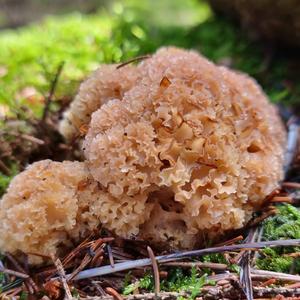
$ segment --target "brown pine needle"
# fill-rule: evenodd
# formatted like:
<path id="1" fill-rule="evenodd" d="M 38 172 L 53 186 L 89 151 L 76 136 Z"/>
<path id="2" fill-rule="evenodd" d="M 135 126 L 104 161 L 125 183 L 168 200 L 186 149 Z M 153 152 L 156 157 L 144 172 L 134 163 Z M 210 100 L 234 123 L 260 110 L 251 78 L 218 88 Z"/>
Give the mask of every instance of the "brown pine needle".
<path id="1" fill-rule="evenodd" d="M 107 250 L 110 263 L 111 266 L 114 267 L 114 260 L 112 250 L 109 244 L 107 246 Z"/>
<path id="2" fill-rule="evenodd" d="M 29 275 L 24 273 L 15 271 L 10 269 L 0 267 L 0 272 L 6 274 L 15 276 L 21 278 L 25 279 L 29 278 Z"/>
<path id="3" fill-rule="evenodd" d="M 52 259 L 57 269 L 57 271 L 63 286 L 65 291 L 65 299 L 73 300 L 72 295 L 66 279 L 66 275 L 62 264 L 59 258 L 55 259 L 54 256 Z"/>
<path id="4" fill-rule="evenodd" d="M 26 279 L 25 280 L 25 284 L 30 294 L 32 294 L 39 291 L 39 289 L 35 283 L 30 276 Z M 17 270 L 18 272 L 26 274 L 26 272 L 22 266 L 19 263 L 10 253 L 5 253 L 6 256 L 14 266 Z"/>
<path id="5" fill-rule="evenodd" d="M 267 279 L 271 278 L 276 279 L 283 281 L 289 281 L 300 282 L 300 276 L 298 275 L 294 275 L 285 273 L 269 271 L 256 269 L 251 269 L 251 277 L 255 279 Z"/>
<path id="6" fill-rule="evenodd" d="M 275 278 L 271 278 L 263 282 L 258 286 L 260 287 L 265 287 L 276 283 L 276 279 Z"/>
<path id="7" fill-rule="evenodd" d="M 240 235 L 236 237 L 221 243 L 214 245 L 217 246 L 223 246 L 233 244 L 244 239 L 242 235 Z"/>
<path id="8" fill-rule="evenodd" d="M 103 256 L 104 252 L 103 247 L 103 239 L 101 238 L 91 243 L 90 250 L 84 257 L 80 264 L 72 273 L 68 281 L 72 280 L 74 277 L 88 265 L 92 262 L 95 257 L 98 258 L 99 256 Z M 90 245 L 90 243 L 87 244 Z"/>
<path id="9" fill-rule="evenodd" d="M 228 252 L 233 251 L 239 251 L 245 249 L 258 250 L 267 247 L 290 246 L 300 246 L 300 239 L 291 239 L 289 240 L 280 240 L 259 242 L 239 244 L 232 245 L 219 247 L 215 247 L 196 250 L 188 251 L 182 251 L 167 255 L 157 256 L 156 259 L 159 263 L 175 261 L 187 258 L 194 257 L 202 256 L 207 254 L 216 253 Z M 151 259 L 144 258 L 146 259 L 140 259 L 118 263 L 115 264 L 114 269 L 110 265 L 106 265 L 101 267 L 85 270 L 79 273 L 73 280 L 79 280 L 103 275 L 137 268 L 142 267 L 148 266 L 152 264 Z"/>
<path id="10" fill-rule="evenodd" d="M 41 121 L 43 122 L 45 121 L 48 114 L 51 102 L 55 92 L 59 77 L 60 77 L 62 71 L 64 66 L 64 62 L 61 62 L 58 67 L 55 75 L 50 87 L 50 89 L 48 97 L 47 97 Z"/>
<path id="11" fill-rule="evenodd" d="M 144 56 L 139 56 L 129 60 L 118 65 L 117 65 L 116 69 L 119 69 L 131 63 L 146 59 L 150 58 L 152 56 L 150 55 L 142 55 Z"/>
<path id="12" fill-rule="evenodd" d="M 40 139 L 30 135 L 26 134 L 21 134 L 21 138 L 22 138 L 29 141 L 33 143 L 35 143 L 39 145 L 44 145 L 45 143 L 44 141 Z"/>
<path id="13" fill-rule="evenodd" d="M 270 194 L 266 196 L 265 201 L 266 202 L 270 201 L 272 198 L 279 194 L 280 194 L 280 190 L 277 188 L 273 190 Z"/>
<path id="14" fill-rule="evenodd" d="M 269 217 L 277 214 L 277 209 L 275 208 L 276 209 L 272 209 L 265 212 L 260 216 L 256 218 L 255 219 L 250 221 L 247 225 L 247 227 L 252 227 L 257 225 L 267 218 Z"/>
<path id="15" fill-rule="evenodd" d="M 300 183 L 294 182 L 284 182 L 283 181 L 282 186 L 285 188 L 300 189 Z"/>
<path id="16" fill-rule="evenodd" d="M 293 203 L 293 199 L 291 197 L 287 196 L 277 196 L 273 197 L 270 201 L 272 203 L 288 203 L 292 204 Z"/>
<path id="17" fill-rule="evenodd" d="M 286 288 L 290 288 L 295 289 L 296 288 L 300 288 L 300 282 L 296 282 L 296 283 L 285 286 Z"/>
<path id="18" fill-rule="evenodd" d="M 113 296 L 115 300 L 124 300 L 124 298 L 114 289 L 110 287 L 106 287 L 108 288 L 105 288 L 105 290 L 109 295 Z"/>
<path id="19" fill-rule="evenodd" d="M 0 160 L 0 169 L 5 175 L 9 176 L 11 175 L 10 173 L 10 169 L 6 166 L 2 160 Z"/>
<path id="20" fill-rule="evenodd" d="M 300 252 L 296 252 L 294 253 L 290 253 L 282 255 L 286 257 L 291 257 L 296 258 L 300 257 Z"/>
<path id="21" fill-rule="evenodd" d="M 68 281 L 72 281 L 75 276 L 87 266 L 90 262 L 92 258 L 91 257 L 89 254 L 86 254 L 84 258 L 82 260 L 80 264 L 72 273 L 70 277 L 68 277 Z"/>
<path id="22" fill-rule="evenodd" d="M 22 292 L 23 288 L 22 287 L 19 287 L 15 288 L 7 292 L 3 298 L 1 296 L 0 298 L 3 299 L 12 299 L 17 295 Z"/>
<path id="23" fill-rule="evenodd" d="M 160 278 L 158 266 L 156 258 L 151 247 L 147 246 L 147 250 L 152 264 L 154 278 L 154 282 L 155 288 L 154 287 L 155 295 L 157 297 L 160 291 Z"/>

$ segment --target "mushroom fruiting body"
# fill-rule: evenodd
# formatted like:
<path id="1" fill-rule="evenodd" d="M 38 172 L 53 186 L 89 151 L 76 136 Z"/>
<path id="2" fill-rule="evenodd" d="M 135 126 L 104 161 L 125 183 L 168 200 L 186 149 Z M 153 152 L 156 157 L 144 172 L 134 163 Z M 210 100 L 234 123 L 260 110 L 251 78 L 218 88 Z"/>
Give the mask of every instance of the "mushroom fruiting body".
<path id="1" fill-rule="evenodd" d="M 0 250 L 14 253 L 18 250 L 28 253 L 32 253 L 44 255 L 58 255 L 60 250 L 67 246 L 71 246 L 73 241 L 77 241 L 89 233 L 99 225 L 98 219 L 92 211 L 93 204 L 97 187 L 96 182 L 91 182 L 85 164 L 80 162 L 54 162 L 50 160 L 46 160 L 32 164 L 24 171 L 15 177 L 10 184 L 7 192 L 0 202 Z M 44 260 L 40 256 L 30 256 L 30 263 L 39 263 Z"/>
<path id="2" fill-rule="evenodd" d="M 242 228 L 250 218 L 253 212 L 260 208 L 266 196 L 277 187 L 283 175 L 282 168 L 286 133 L 276 109 L 268 100 L 256 82 L 248 76 L 215 65 L 195 52 L 171 48 L 162 48 L 156 54 L 135 66 L 127 66 L 117 69 L 115 65 L 101 67 L 82 86 L 61 127 L 67 139 L 73 139 L 82 124 L 91 123 L 83 143 L 85 162 L 53 162 L 49 160 L 35 163 L 14 178 L 0 203 L 0 250 L 14 252 L 21 250 L 26 253 L 34 252 L 45 255 L 59 255 L 62 248 L 79 240 L 101 224 L 121 237 L 145 239 L 151 243 L 179 248 L 192 248 L 202 243 L 204 238 L 214 238 L 229 230 Z M 42 260 L 34 256 L 30 262 L 37 263 Z"/>
<path id="3" fill-rule="evenodd" d="M 282 167 L 285 139 L 285 130 L 274 106 L 270 104 L 261 89 L 255 81 L 247 76 L 213 64 L 195 52 L 171 48 L 162 48 L 154 55 L 137 66 L 138 78 L 132 88 L 125 93 L 122 99 L 114 99 L 101 106 L 92 116 L 89 130 L 84 142 L 84 151 L 92 177 L 101 184 L 108 194 L 119 200 L 129 196 L 128 205 L 119 201 L 119 210 L 130 205 L 130 201 L 144 204 L 144 221 L 139 214 L 140 225 L 128 232 L 127 214 L 117 214 L 114 219 L 123 220 L 120 226 L 112 226 L 113 222 L 102 224 L 122 236 L 128 237 L 135 235 L 157 243 L 165 242 L 174 247 L 189 248 L 198 244 L 203 236 L 213 237 L 227 230 L 241 228 L 249 219 L 254 211 L 261 206 L 265 197 L 275 188 L 282 177 Z"/>
<path id="4" fill-rule="evenodd" d="M 124 93 L 132 87 L 137 78 L 136 68 L 130 65 L 126 66 L 117 70 L 116 65 L 103 65 L 93 73 L 80 87 L 79 91 L 69 109 L 65 112 L 64 117 L 59 127 L 59 130 L 64 137 L 68 140 L 72 140 L 77 136 L 82 126 L 90 124 L 91 114 L 101 107 L 101 105 L 112 99 L 118 99 L 123 97 Z"/>

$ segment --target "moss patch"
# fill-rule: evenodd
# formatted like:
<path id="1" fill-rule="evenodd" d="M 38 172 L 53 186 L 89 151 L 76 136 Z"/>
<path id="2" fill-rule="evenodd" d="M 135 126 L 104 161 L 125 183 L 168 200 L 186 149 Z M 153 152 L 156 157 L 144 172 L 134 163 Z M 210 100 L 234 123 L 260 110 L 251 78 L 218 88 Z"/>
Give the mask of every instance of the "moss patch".
<path id="1" fill-rule="evenodd" d="M 291 205 L 282 205 L 278 207 L 279 213 L 275 216 L 266 220 L 264 223 L 264 227 L 263 240 L 293 239 L 300 239 L 300 214 L 299 210 Z M 295 273 L 300 273 L 300 259 L 291 257 L 290 254 L 300 251 L 300 247 L 278 247 L 273 249 L 267 248 L 262 250 L 260 259 L 259 257 L 256 262 L 257 267 L 261 269 L 279 272 L 284 272 L 289 273 L 292 271 Z"/>

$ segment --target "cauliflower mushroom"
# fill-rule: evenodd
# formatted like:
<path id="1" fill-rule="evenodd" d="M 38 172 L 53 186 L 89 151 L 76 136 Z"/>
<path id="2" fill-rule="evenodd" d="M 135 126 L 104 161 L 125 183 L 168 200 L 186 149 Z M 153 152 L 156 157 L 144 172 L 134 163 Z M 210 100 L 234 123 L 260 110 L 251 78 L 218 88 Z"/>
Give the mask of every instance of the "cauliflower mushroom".
<path id="1" fill-rule="evenodd" d="M 160 245 L 168 245 L 175 248 L 192 248 L 202 243 L 204 237 L 214 238 L 229 230 L 241 228 L 264 202 L 265 197 L 277 186 L 283 175 L 282 168 L 286 133 L 275 107 L 271 105 L 257 83 L 246 75 L 215 65 L 195 52 L 171 48 L 162 48 L 155 54 L 135 67 L 126 66 L 119 69 L 114 66 L 103 67 L 85 82 L 67 114 L 70 122 L 61 127 L 67 138 L 73 137 L 80 125 L 88 123 L 92 114 L 88 132 L 83 143 L 86 162 L 55 162 L 47 160 L 34 163 L 12 180 L 7 192 L 0 202 L 0 251 L 35 253 L 46 255 L 60 255 L 65 248 L 80 240 L 101 224 L 118 235 L 128 238 L 138 237 Z M 30 255 L 30 263 L 39 263 L 43 261 L 42 257 Z"/>
<path id="2" fill-rule="evenodd" d="M 77 135 L 80 130 L 81 126 L 90 124 L 91 114 L 99 108 L 100 108 L 102 104 L 112 99 L 121 99 L 126 91 L 132 87 L 137 78 L 137 71 L 134 66 L 130 65 L 118 69 L 116 65 L 103 65 L 98 69 L 85 81 L 81 85 L 78 93 L 74 100 L 71 104 L 69 109 L 65 112 L 63 120 L 59 123 L 59 131 L 67 140 L 71 140 Z"/>
<path id="3" fill-rule="evenodd" d="M 0 250 L 15 253 L 20 250 L 26 253 L 37 253 L 43 255 L 58 255 L 63 248 L 67 246 L 71 246 L 73 241 L 78 241 L 80 238 L 85 236 L 99 225 L 99 221 L 93 209 L 93 202 L 97 196 L 97 184 L 91 180 L 84 163 L 66 161 L 61 163 L 48 160 L 44 160 L 33 164 L 13 179 L 6 193 L 0 202 Z M 30 255 L 30 263 L 39 263 L 43 261 L 40 256 Z"/>
<path id="4" fill-rule="evenodd" d="M 137 66 L 138 78 L 132 87 L 121 98 L 108 101 L 93 113 L 89 130 L 83 145 L 90 172 L 95 180 L 99 182 L 104 190 L 116 200 L 107 206 L 119 213 L 112 214 L 104 220 L 104 213 L 100 212 L 100 218 L 104 226 L 125 237 L 137 236 L 159 244 L 165 242 L 176 248 L 190 248 L 200 243 L 203 236 L 214 237 L 228 230 L 242 228 L 250 218 L 253 212 L 262 205 L 265 197 L 277 186 L 283 175 L 282 168 L 286 133 L 275 107 L 271 104 L 256 82 L 248 76 L 214 64 L 195 52 L 171 48 L 162 48 L 154 55 Z M 136 226 L 128 230 L 128 215 L 124 212 L 133 203 L 144 206 Z"/>

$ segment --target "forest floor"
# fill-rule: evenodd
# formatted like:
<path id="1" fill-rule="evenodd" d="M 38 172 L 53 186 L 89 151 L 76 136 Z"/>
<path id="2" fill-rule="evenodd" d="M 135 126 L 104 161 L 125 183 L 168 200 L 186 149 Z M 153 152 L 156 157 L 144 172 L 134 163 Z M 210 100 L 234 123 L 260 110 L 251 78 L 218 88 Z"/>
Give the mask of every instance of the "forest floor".
<path id="1" fill-rule="evenodd" d="M 215 16 L 205 2 L 189 0 L 184 2 L 178 1 L 128 1 L 115 2 L 109 9 L 103 9 L 93 14 L 86 15 L 78 13 L 61 16 L 48 17 L 42 21 L 14 30 L 5 30 L 0 33 L 0 194 L 4 193 L 12 177 L 23 169 L 26 164 L 37 159 L 48 158 L 62 159 L 68 157 L 65 152 L 62 157 L 57 157 L 52 149 L 63 142 L 56 132 L 55 121 L 74 96 L 81 81 L 101 63 L 121 62 L 133 57 L 154 52 L 159 47 L 169 45 L 195 49 L 215 62 L 250 74 L 260 83 L 272 102 L 278 104 L 286 121 L 293 114 L 297 114 L 300 102 L 300 61 L 292 50 L 280 49 L 252 40 L 234 24 L 222 17 Z M 184 268 L 177 264 L 160 272 L 161 291 L 176 293 L 173 295 L 165 294 L 166 299 L 186 298 L 195 299 L 204 285 L 218 286 L 214 267 L 221 268 L 233 277 L 224 279 L 233 286 L 241 271 L 241 267 L 234 258 L 241 252 L 221 253 L 204 255 L 200 260 L 201 268 L 192 259 Z M 300 281 L 300 277 L 285 279 L 281 272 L 298 275 L 300 271 L 299 247 L 263 248 L 256 257 L 251 267 L 265 271 L 255 287 L 257 296 L 260 288 L 285 289 L 286 295 L 291 297 L 292 282 Z M 263 221 L 258 243 L 276 240 L 300 238 L 300 214 L 297 207 L 297 185 L 280 191 L 294 196 L 294 200 L 288 204 L 276 206 L 277 214 Z M 123 296 L 143 292 L 153 292 L 157 288 L 151 270 L 147 269 L 143 274 L 128 272 L 122 277 L 121 286 L 113 286 L 114 290 L 118 290 Z M 0 292 L 15 291 L 23 281 L 8 280 L 0 271 Z M 48 102 L 50 102 L 48 115 L 51 122 L 40 129 L 41 120 Z M 74 296 L 81 292 L 82 285 L 76 286 L 70 291 Z M 93 284 L 93 289 L 101 294 L 102 284 Z M 26 299 L 28 291 L 19 290 L 22 299 Z M 115 279 L 107 279 L 105 286 L 119 281 Z M 294 172 L 288 180 L 299 181 Z M 266 296 L 273 292 L 264 290 Z M 56 77 L 55 89 L 51 92 Z M 259 275 L 252 273 L 254 280 Z M 242 240 L 249 238 L 248 232 Z M 14 265 L 13 258 L 8 265 Z M 56 290 L 64 289 L 60 285 Z M 97 236 L 92 241 L 102 238 Z M 115 293 L 108 290 L 107 294 Z M 285 280 L 288 284 L 282 285 Z"/>

